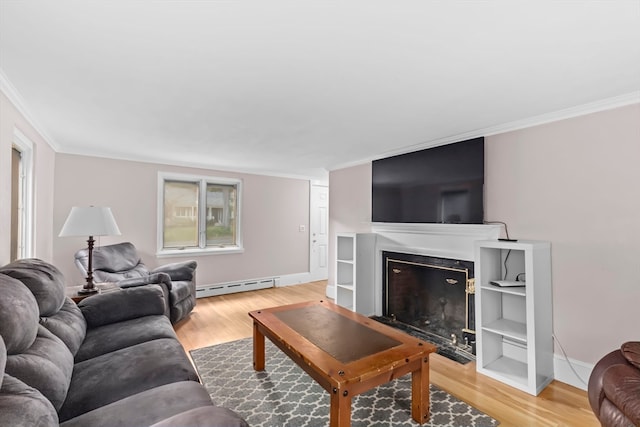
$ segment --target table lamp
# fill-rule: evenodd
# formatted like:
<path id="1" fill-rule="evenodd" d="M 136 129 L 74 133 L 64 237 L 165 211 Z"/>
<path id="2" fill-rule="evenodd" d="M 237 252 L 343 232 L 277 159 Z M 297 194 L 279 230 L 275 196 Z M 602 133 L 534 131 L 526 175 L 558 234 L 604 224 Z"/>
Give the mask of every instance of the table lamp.
<path id="1" fill-rule="evenodd" d="M 88 245 L 88 265 L 86 283 L 78 293 L 81 294 L 90 294 L 98 291 L 93 282 L 92 259 L 92 254 L 95 240 L 93 236 L 121 235 L 120 231 L 116 223 L 113 215 L 109 207 L 100 207 L 91 206 L 87 207 L 73 207 L 70 212 L 59 234 L 60 237 L 69 236 L 89 236 L 87 241 Z"/>

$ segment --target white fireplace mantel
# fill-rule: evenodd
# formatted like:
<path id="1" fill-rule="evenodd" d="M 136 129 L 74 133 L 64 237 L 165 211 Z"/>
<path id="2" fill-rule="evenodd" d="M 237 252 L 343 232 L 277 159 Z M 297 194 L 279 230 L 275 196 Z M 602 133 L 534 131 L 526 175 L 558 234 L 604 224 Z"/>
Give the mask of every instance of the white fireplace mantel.
<path id="1" fill-rule="evenodd" d="M 474 242 L 478 240 L 491 240 L 500 237 L 501 225 L 476 224 L 406 224 L 372 223 L 372 231 L 378 236 L 376 245 L 378 250 L 389 250 L 464 260 L 473 260 Z"/>
<path id="2" fill-rule="evenodd" d="M 493 224 L 420 224 L 372 223 L 371 228 L 376 235 L 374 271 L 375 272 L 374 299 L 375 311 L 377 315 L 382 315 L 382 251 L 388 251 L 470 261 L 474 261 L 474 249 L 475 241 L 482 240 L 495 240 L 499 238 L 502 226 Z"/>

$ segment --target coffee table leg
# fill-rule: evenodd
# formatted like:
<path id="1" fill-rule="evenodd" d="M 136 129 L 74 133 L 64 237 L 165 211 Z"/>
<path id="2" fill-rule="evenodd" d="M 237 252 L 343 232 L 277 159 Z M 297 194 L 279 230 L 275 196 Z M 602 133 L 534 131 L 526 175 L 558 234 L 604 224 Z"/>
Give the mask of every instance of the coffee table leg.
<path id="1" fill-rule="evenodd" d="M 330 406 L 330 427 L 349 427 L 351 419 L 351 396 L 347 394 L 346 396 L 341 392 L 339 391 L 335 393 L 330 392 L 331 397 Z"/>
<path id="2" fill-rule="evenodd" d="M 429 371 L 428 356 L 423 356 L 421 367 L 412 373 L 412 418 L 421 425 L 429 420 L 430 401 L 429 380 Z"/>
<path id="3" fill-rule="evenodd" d="M 257 322 L 254 321 L 253 326 L 253 362 L 254 370 L 259 371 L 263 371 L 265 368 L 265 336 L 259 330 Z"/>

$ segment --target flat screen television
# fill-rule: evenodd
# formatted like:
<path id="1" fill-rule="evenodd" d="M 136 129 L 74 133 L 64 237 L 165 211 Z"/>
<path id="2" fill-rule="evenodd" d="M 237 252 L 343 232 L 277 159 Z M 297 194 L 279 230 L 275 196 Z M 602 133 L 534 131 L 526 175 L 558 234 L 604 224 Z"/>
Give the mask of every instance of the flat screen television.
<path id="1" fill-rule="evenodd" d="M 481 224 L 483 219 L 484 154 L 484 137 L 473 139 L 372 161 L 372 222 L 407 223 Z"/>

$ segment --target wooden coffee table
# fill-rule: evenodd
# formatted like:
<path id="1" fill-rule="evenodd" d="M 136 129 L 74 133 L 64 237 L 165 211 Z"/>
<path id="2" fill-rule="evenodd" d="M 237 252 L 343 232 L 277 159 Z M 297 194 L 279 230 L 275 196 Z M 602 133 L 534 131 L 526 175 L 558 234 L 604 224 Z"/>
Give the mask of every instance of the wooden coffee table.
<path id="1" fill-rule="evenodd" d="M 409 373 L 412 375 L 412 419 L 421 424 L 429 419 L 429 354 L 437 351 L 435 346 L 397 330 L 327 301 L 300 303 L 249 312 L 253 320 L 253 362 L 255 371 L 265 370 L 265 335 L 330 394 L 330 426 L 351 426 L 351 403 L 354 396 Z"/>

